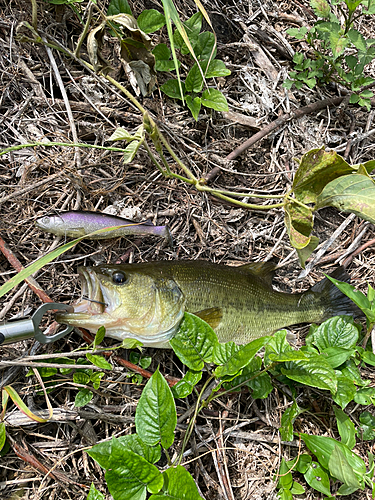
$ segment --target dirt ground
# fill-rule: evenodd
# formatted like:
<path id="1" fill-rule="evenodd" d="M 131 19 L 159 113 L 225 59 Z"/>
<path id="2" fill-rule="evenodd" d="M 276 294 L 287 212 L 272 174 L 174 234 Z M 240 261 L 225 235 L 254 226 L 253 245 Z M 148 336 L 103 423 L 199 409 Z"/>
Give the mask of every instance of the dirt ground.
<path id="1" fill-rule="evenodd" d="M 34 277 L 44 292 L 56 302 L 70 303 L 81 295 L 76 270 L 78 265 L 176 259 L 202 259 L 230 264 L 277 259 L 281 265 L 273 284 L 280 290 L 291 292 L 304 291 L 336 267 L 349 247 L 350 253 L 375 238 L 374 226 L 356 217 L 351 218 L 305 279 L 298 278 L 302 268 L 286 234 L 282 210 L 252 211 L 234 206 L 195 190 L 180 180 L 164 178 L 151 162 L 144 148 L 129 165 L 124 165 L 121 153 L 95 149 L 38 146 L 20 149 L 0 157 L 0 237 L 24 267 L 64 242 L 64 238 L 44 233 L 35 227 L 35 219 L 64 210 L 110 211 L 135 220 L 151 219 L 156 225 L 168 224 L 174 239 L 173 249 L 157 237 L 134 237 L 101 241 L 84 241 L 40 270 Z M 218 55 L 231 71 L 231 75 L 216 81 L 229 102 L 229 114 L 202 108 L 197 123 L 179 101 L 170 100 L 158 90 L 140 100 L 153 117 L 173 149 L 199 179 L 219 165 L 220 171 L 208 184 L 216 188 L 281 195 L 291 187 L 296 162 L 306 151 L 323 145 L 344 155 L 352 165 L 374 159 L 374 111 L 352 106 L 343 111 L 334 105 L 284 124 L 229 163 L 224 158 L 255 133 L 283 114 L 314 102 L 341 95 L 339 89 L 332 87 L 286 91 L 282 86 L 291 62 L 290 48 L 304 47 L 286 34 L 286 29 L 315 22 L 308 1 L 209 0 L 203 2 L 218 36 Z M 77 142 L 109 146 L 108 138 L 119 125 L 131 132 L 142 123 L 141 114 L 112 86 L 57 50 L 48 53 L 44 45 L 26 41 L 33 36 L 22 22 L 32 23 L 31 2 L 24 0 L 0 0 L 1 149 L 37 141 Z M 55 412 L 51 423 L 32 424 L 11 406 L 7 428 L 12 449 L 0 459 L 0 499 L 85 499 L 91 482 L 104 493 L 106 489 L 103 471 L 86 455 L 84 448 L 107 438 L 134 432 L 134 411 L 146 379 L 137 384 L 128 369 L 114 359 L 115 371 L 105 376 L 91 403 L 82 409 L 75 409 L 73 403 L 77 389 L 70 376 L 60 376 L 57 388 L 50 395 Z M 276 390 L 267 399 L 254 401 L 246 391 L 219 399 L 199 419 L 183 463 L 196 480 L 204 499 L 272 499 L 277 497 L 275 476 L 282 457 L 288 459 L 298 454 L 298 442 L 292 446 L 281 443 L 278 431 L 281 415 L 289 403 L 282 391 Z M 84 27 L 70 7 L 37 0 L 38 29 L 72 51 Z M 298 420 L 298 431 L 338 437 L 330 400 L 324 392 L 310 388 L 299 396 L 299 405 L 309 411 Z M 22 356 L 71 351 L 87 344 L 76 331 L 51 346 L 36 346 L 32 339 L 0 348 L 2 361 L 19 360 Z M 26 284 L 20 284 L 0 300 L 0 320 L 24 317 L 40 305 L 40 300 Z M 44 396 L 35 393 L 36 378 L 26 377 L 27 367 L 0 367 L 0 384 L 12 384 L 30 408 L 45 408 Z M 348 269 L 354 285 L 365 291 L 367 282 L 374 283 L 375 257 L 374 245 L 354 257 Z M 316 216 L 314 232 L 323 244 L 350 215 L 324 208 Z M 161 373 L 181 378 L 181 364 L 169 351 L 149 349 L 144 354 L 152 357 L 151 374 L 160 365 Z M 0 286 L 15 274 L 14 266 L 0 253 Z M 137 16 L 146 8 L 162 9 L 158 2 L 138 0 L 129 3 Z M 197 12 L 193 2 L 176 2 L 182 20 Z M 121 83 L 132 90 L 114 55 L 114 74 Z M 367 461 L 367 451 L 374 451 L 373 442 L 364 442 L 355 449 Z M 368 22 L 360 27 L 367 38 L 375 38 L 375 24 Z M 178 417 L 183 415 L 194 399 L 177 400 Z M 187 421 L 180 421 L 174 448 L 178 451 Z M 351 404 L 346 409 L 353 419 L 367 408 Z M 297 477 L 308 492 L 299 498 L 317 498 L 317 493 Z M 294 328 L 301 346 L 308 327 Z M 76 5 L 85 21 L 88 1 Z M 351 495 L 353 499 L 371 498 L 369 490 Z M 261 46 L 269 65 L 260 64 L 257 58 Z M 71 110 L 67 110 L 60 87 L 65 87 Z M 109 37 L 106 42 L 109 58 L 113 52 L 114 41 Z M 154 42 L 166 39 L 166 29 L 154 36 Z M 98 7 L 105 12 L 109 2 L 98 0 Z M 158 86 L 166 80 L 166 74 L 158 74 Z M 45 476 L 54 465 L 54 478 Z M 122 350 L 121 357 L 127 361 L 129 353 Z M 81 55 L 87 59 L 85 43 Z"/>

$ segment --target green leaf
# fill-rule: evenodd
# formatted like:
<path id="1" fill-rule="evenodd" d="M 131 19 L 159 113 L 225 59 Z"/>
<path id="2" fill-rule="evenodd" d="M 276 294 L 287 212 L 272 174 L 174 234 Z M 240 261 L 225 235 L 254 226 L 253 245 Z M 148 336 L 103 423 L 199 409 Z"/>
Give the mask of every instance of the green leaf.
<path id="1" fill-rule="evenodd" d="M 336 393 L 332 395 L 333 401 L 337 404 L 343 409 L 347 406 L 347 404 L 353 400 L 356 393 L 357 389 L 353 382 L 339 372 L 337 372 L 337 389 Z"/>
<path id="2" fill-rule="evenodd" d="M 202 24 L 202 16 L 201 12 L 197 12 L 190 18 L 185 22 L 181 25 L 184 27 L 187 37 L 190 42 L 192 47 L 195 47 Z M 187 40 L 184 39 L 184 35 L 180 27 L 178 26 L 173 36 L 173 40 L 176 48 L 180 49 L 182 55 L 186 55 L 191 51 L 187 44 Z"/>
<path id="3" fill-rule="evenodd" d="M 308 468 L 304 474 L 304 478 L 309 485 L 316 490 L 326 495 L 331 495 L 330 490 L 330 485 L 329 478 L 325 470 L 321 467 L 319 463 L 313 461 Z"/>
<path id="4" fill-rule="evenodd" d="M 304 492 L 305 494 L 305 489 L 302 485 L 295 481 L 293 481 L 292 486 L 290 490 L 290 492 L 294 495 L 302 495 Z"/>
<path id="5" fill-rule="evenodd" d="M 172 393 L 175 398 L 184 398 L 192 393 L 196 384 L 201 380 L 202 376 L 202 371 L 198 371 L 188 370 L 184 376 L 177 384 L 172 387 Z"/>
<path id="6" fill-rule="evenodd" d="M 349 449 L 353 449 L 356 444 L 356 431 L 353 423 L 348 416 L 340 409 L 334 406 L 334 410 L 336 418 L 338 429 L 341 439 L 342 443 L 348 446 Z"/>
<path id="7" fill-rule="evenodd" d="M 214 374 L 216 378 L 220 378 L 226 375 L 234 375 L 245 366 L 250 363 L 259 350 L 269 342 L 270 337 L 262 337 L 253 341 L 246 345 L 242 346 L 229 357 L 224 365 L 219 366 L 215 369 Z"/>
<path id="8" fill-rule="evenodd" d="M 278 492 L 278 496 L 280 500 L 293 500 L 293 496 L 290 490 L 288 489 L 282 489 Z"/>
<path id="9" fill-rule="evenodd" d="M 323 18 L 329 18 L 330 12 L 331 14 L 331 9 L 329 3 L 325 0 L 310 0 L 310 4 L 312 8 L 313 8 L 316 15 Z"/>
<path id="10" fill-rule="evenodd" d="M 193 92 L 197 93 L 201 92 L 201 91 L 203 87 L 203 77 L 201 73 L 201 69 L 199 67 L 197 63 L 191 68 L 186 78 L 185 84 L 185 88 L 187 92 Z"/>
<path id="11" fill-rule="evenodd" d="M 151 464 L 141 456 L 131 451 L 126 449 L 115 440 L 112 444 L 110 465 L 105 475 L 109 491 L 115 500 L 141 500 L 145 499 L 147 489 L 151 493 L 157 493 L 163 485 L 163 476 L 155 466 Z"/>
<path id="12" fill-rule="evenodd" d="M 315 211 L 327 206 L 332 206 L 344 212 L 351 212 L 368 221 L 375 223 L 375 184 L 372 179 L 364 175 L 356 174 L 343 176 L 328 183 L 318 197 Z"/>
<path id="13" fill-rule="evenodd" d="M 135 339 L 128 338 L 124 338 L 121 344 L 121 348 L 128 349 L 133 349 L 137 348 L 141 350 L 142 350 L 142 346 L 143 344 L 139 341 Z"/>
<path id="14" fill-rule="evenodd" d="M 4 422 L 0 422 L 0 450 L 2 450 L 5 444 L 6 440 L 6 431 Z"/>
<path id="15" fill-rule="evenodd" d="M 135 417 L 135 423 L 138 435 L 147 444 L 152 446 L 160 442 L 164 448 L 169 448 L 172 444 L 174 440 L 174 432 L 177 422 L 176 409 L 172 393 L 166 381 L 157 368 L 157 370 L 146 384 L 137 406 Z"/>
<path id="16" fill-rule="evenodd" d="M 271 338 L 267 345 L 266 344 L 265 350 L 264 363 L 266 367 L 270 365 L 273 361 L 269 359 L 270 354 L 282 354 L 287 353 L 294 350 L 286 340 L 287 330 L 283 329 L 285 330 L 280 330 L 275 333 Z"/>
<path id="17" fill-rule="evenodd" d="M 183 98 L 181 94 L 179 84 L 177 80 L 175 79 L 171 79 L 167 81 L 167 82 L 160 86 L 160 88 L 167 96 L 171 98 L 183 100 Z M 185 86 L 184 82 L 181 82 L 183 95 L 184 93 L 185 95 Z"/>
<path id="18" fill-rule="evenodd" d="M 102 378 L 105 374 L 102 372 L 93 372 L 91 376 L 90 375 L 90 379 L 93 384 L 94 389 L 98 390 L 100 386 L 100 383 Z"/>
<path id="19" fill-rule="evenodd" d="M 375 354 L 369 351 L 365 351 L 361 356 L 362 361 L 363 361 L 367 364 L 372 365 L 370 366 L 375 366 Z"/>
<path id="20" fill-rule="evenodd" d="M 93 396 L 93 392 L 88 389 L 81 389 L 77 394 L 75 398 L 74 406 L 77 407 L 82 407 L 89 403 L 92 400 Z"/>
<path id="21" fill-rule="evenodd" d="M 101 326 L 98 330 L 96 334 L 94 339 L 93 346 L 94 350 L 98 345 L 100 345 L 103 340 L 104 340 L 106 331 L 104 326 Z"/>
<path id="22" fill-rule="evenodd" d="M 186 97 L 186 103 L 188 107 L 192 114 L 193 118 L 197 121 L 201 107 L 201 100 L 199 97 L 195 97 L 193 101 L 192 97 L 188 94 Z"/>
<path id="23" fill-rule="evenodd" d="M 307 34 L 308 30 L 306 27 L 303 27 L 299 28 L 291 28 L 286 30 L 286 33 L 289 34 L 289 35 L 301 40 L 304 39 L 306 34 Z"/>
<path id="24" fill-rule="evenodd" d="M 113 141 L 124 140 L 128 142 L 134 140 L 134 137 L 125 129 L 121 127 L 118 127 L 113 134 L 109 137 L 108 141 Z"/>
<path id="25" fill-rule="evenodd" d="M 292 475 L 289 471 L 291 467 L 286 462 L 284 458 L 282 458 L 279 471 L 278 473 L 279 477 L 278 485 L 277 486 L 278 488 L 282 488 L 287 490 L 290 489 L 293 483 Z"/>
<path id="26" fill-rule="evenodd" d="M 353 286 L 348 283 L 340 281 L 330 276 L 325 276 L 333 283 L 334 283 L 341 292 L 348 297 L 362 310 L 371 309 L 371 304 L 367 297 Z"/>
<path id="27" fill-rule="evenodd" d="M 123 163 L 125 164 L 129 164 L 134 158 L 140 146 L 143 142 L 143 139 L 142 141 L 138 141 L 134 140 L 126 147 L 124 152 L 123 159 Z"/>
<path id="28" fill-rule="evenodd" d="M 354 360 L 350 359 L 345 363 L 345 366 L 340 369 L 341 373 L 347 378 L 354 383 L 359 386 L 367 386 L 369 383 L 369 381 L 363 380 L 360 373 L 358 368 L 355 363 Z"/>
<path id="29" fill-rule="evenodd" d="M 206 107 L 211 108 L 217 111 L 228 111 L 228 106 L 227 101 L 225 97 L 219 90 L 210 88 L 205 90 L 202 94 L 202 104 Z"/>
<path id="30" fill-rule="evenodd" d="M 312 462 L 312 459 L 310 455 L 306 454 L 301 454 L 297 462 L 295 469 L 296 470 L 301 473 L 304 474 L 309 468 Z"/>
<path id="31" fill-rule="evenodd" d="M 139 27 L 143 32 L 148 34 L 156 31 L 161 28 L 165 25 L 165 16 L 157 10 L 153 9 L 143 10 L 137 19 L 137 23 Z"/>
<path id="32" fill-rule="evenodd" d="M 199 493 L 194 480 L 188 471 L 184 467 L 180 466 L 168 468 L 163 474 L 164 484 L 161 492 L 150 497 L 149 500 L 175 499 L 176 500 L 203 500 Z"/>
<path id="33" fill-rule="evenodd" d="M 105 360 L 106 359 L 102 356 L 90 354 L 86 354 L 87 359 L 93 364 L 98 367 L 102 369 L 112 370 L 113 366 Z"/>
<path id="34" fill-rule="evenodd" d="M 358 430 L 363 440 L 374 440 L 375 438 L 375 418 L 372 414 L 367 411 L 366 411 L 362 413 L 361 414 L 359 418 L 361 424 L 358 428 Z"/>
<path id="35" fill-rule="evenodd" d="M 360 488 L 361 486 L 355 474 L 346 457 L 340 448 L 336 445 L 333 450 L 329 459 L 328 467 L 330 472 L 332 476 L 336 478 L 342 482 L 347 486 L 356 490 Z"/>
<path id="36" fill-rule="evenodd" d="M 93 483 L 91 483 L 90 489 L 86 500 L 105 500 L 105 498 L 103 494 L 96 489 Z"/>
<path id="37" fill-rule="evenodd" d="M 173 60 L 170 60 L 171 54 L 169 49 L 166 44 L 160 43 L 154 48 L 152 52 L 155 58 L 155 71 L 173 71 L 175 68 L 175 64 Z M 182 65 L 178 61 L 178 66 Z"/>
<path id="38" fill-rule="evenodd" d="M 185 313 L 184 318 L 176 335 L 169 341 L 172 348 L 182 362 L 191 369 L 195 371 L 199 371 L 203 369 L 205 361 L 208 363 L 213 361 L 213 356 L 214 350 L 218 342 L 216 334 L 210 326 L 204 321 L 198 317 L 189 313 Z"/>
<path id="39" fill-rule="evenodd" d="M 322 355 L 325 356 L 328 363 L 332 368 L 337 368 L 342 365 L 345 361 L 354 355 L 356 349 L 347 349 L 336 347 L 328 347 L 322 351 Z"/>
<path id="40" fill-rule="evenodd" d="M 112 446 L 113 442 L 117 441 L 119 445 L 123 446 L 125 450 L 129 450 L 141 456 L 150 463 L 155 463 L 161 459 L 161 450 L 160 446 L 150 447 L 141 440 L 137 434 L 132 434 L 114 438 L 113 436 L 111 441 L 105 441 L 94 446 L 87 452 L 103 469 L 109 469 L 111 460 Z"/>
<path id="41" fill-rule="evenodd" d="M 367 388 L 359 389 L 356 393 L 354 397 L 354 401 L 359 404 L 364 405 L 375 405 L 375 387 L 371 387 Z"/>
<path id="42" fill-rule="evenodd" d="M 279 430 L 281 437 L 282 441 L 292 441 L 294 436 L 293 431 L 293 424 L 297 416 L 303 412 L 303 410 L 299 408 L 298 403 L 294 402 L 291 407 L 287 408 L 284 412 L 281 418 L 281 426 Z"/>
<path id="43" fill-rule="evenodd" d="M 353 169 L 343 158 L 334 151 L 327 152 L 322 148 L 311 150 L 303 155 L 293 181 L 293 190 L 295 195 L 298 200 L 304 203 L 315 203 L 319 194 L 320 194 L 326 185 L 338 177 L 352 173 Z"/>
<path id="44" fill-rule="evenodd" d="M 127 0 L 111 0 L 109 4 L 107 12 L 107 16 L 111 16 L 123 13 L 127 14 L 132 15 L 132 12 Z"/>
<path id="45" fill-rule="evenodd" d="M 223 365 L 239 350 L 239 346 L 232 342 L 225 343 L 216 343 L 215 346 L 213 356 L 213 362 L 218 365 Z"/>
<path id="46" fill-rule="evenodd" d="M 270 375 L 268 373 L 264 373 L 257 376 L 253 379 L 247 382 L 247 386 L 253 390 L 251 395 L 254 400 L 259 399 L 263 399 L 267 398 L 269 394 L 273 391 L 274 388 L 272 384 Z M 242 377 L 244 373 L 248 367 L 245 367 L 242 373 Z"/>
<path id="47" fill-rule="evenodd" d="M 313 216 L 312 209 L 301 205 L 292 200 L 287 200 L 284 206 L 285 216 L 284 221 L 292 246 L 298 249 L 302 249 L 306 247 L 310 244 L 311 237 L 311 233 L 313 226 Z"/>
<path id="48" fill-rule="evenodd" d="M 73 374 L 73 382 L 77 384 L 81 384 L 84 385 L 88 384 L 90 380 L 90 376 L 87 374 L 80 371 L 77 372 Z"/>
<path id="49" fill-rule="evenodd" d="M 361 33 L 355 29 L 351 28 L 347 33 L 347 35 L 351 41 L 357 49 L 363 52 L 366 52 L 367 48 L 366 40 L 365 39 Z"/>
<path id="50" fill-rule="evenodd" d="M 202 63 L 202 68 L 204 72 L 206 78 L 221 77 L 227 76 L 231 74 L 231 72 L 227 67 L 226 69 L 225 63 L 221 60 L 213 59 L 215 60 L 212 60 L 207 69 L 207 61 L 206 63 Z"/>
<path id="51" fill-rule="evenodd" d="M 307 352 L 305 352 L 306 359 L 302 359 L 286 363 L 285 368 L 281 368 L 282 373 L 289 378 L 302 384 L 322 389 L 329 390 L 333 393 L 336 393 L 337 389 L 337 377 L 334 370 L 330 366 L 324 359 L 322 356 L 318 356 Z"/>
<path id="52" fill-rule="evenodd" d="M 313 454 L 318 458 L 319 462 L 325 469 L 329 469 L 329 461 L 333 451 L 336 446 L 341 450 L 349 464 L 357 475 L 361 476 L 366 473 L 366 467 L 364 461 L 349 448 L 344 444 L 339 442 L 332 438 L 323 436 L 317 436 L 301 433 L 301 437 L 302 439 Z"/>
<path id="53" fill-rule="evenodd" d="M 330 347 L 349 349 L 354 347 L 358 341 L 359 335 L 357 327 L 355 326 L 353 317 L 345 315 L 331 317 L 313 330 L 306 339 L 306 343 L 315 345 L 319 350 L 321 352 Z M 334 279 L 333 283 L 344 283 Z M 332 280 L 335 278 L 328 277 Z"/>
<path id="54" fill-rule="evenodd" d="M 194 49 L 196 57 L 201 61 L 205 60 L 214 59 L 216 55 L 216 49 L 215 45 L 216 43 L 214 34 L 210 32 L 204 32 L 199 34 L 196 45 Z"/>

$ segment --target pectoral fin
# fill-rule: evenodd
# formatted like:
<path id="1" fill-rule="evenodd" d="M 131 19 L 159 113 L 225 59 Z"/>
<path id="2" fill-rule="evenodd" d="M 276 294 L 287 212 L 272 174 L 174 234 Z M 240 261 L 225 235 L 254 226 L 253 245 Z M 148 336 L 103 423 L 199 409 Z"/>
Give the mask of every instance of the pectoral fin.
<path id="1" fill-rule="evenodd" d="M 218 327 L 221 322 L 223 314 L 221 308 L 215 307 L 214 308 L 210 308 L 199 311 L 194 313 L 194 314 L 202 319 L 207 323 L 214 329 Z"/>

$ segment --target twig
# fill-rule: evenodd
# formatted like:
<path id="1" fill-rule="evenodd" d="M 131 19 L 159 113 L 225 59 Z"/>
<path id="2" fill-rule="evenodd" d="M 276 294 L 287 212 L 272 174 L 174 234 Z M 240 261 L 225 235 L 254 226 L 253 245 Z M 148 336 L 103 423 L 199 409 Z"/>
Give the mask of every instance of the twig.
<path id="1" fill-rule="evenodd" d="M 254 135 L 233 151 L 226 157 L 227 162 L 236 158 L 246 150 L 260 140 L 269 134 L 280 126 L 293 119 L 299 118 L 307 114 L 318 111 L 328 106 L 339 105 L 345 97 L 336 97 L 334 98 L 330 98 L 319 101 L 285 114 L 275 120 L 269 124 L 263 129 Z"/>
<path id="2" fill-rule="evenodd" d="M 342 263 L 345 268 L 354 258 L 355 257 L 369 247 L 373 245 L 375 245 L 375 239 L 372 239 L 364 244 L 360 247 Z"/>

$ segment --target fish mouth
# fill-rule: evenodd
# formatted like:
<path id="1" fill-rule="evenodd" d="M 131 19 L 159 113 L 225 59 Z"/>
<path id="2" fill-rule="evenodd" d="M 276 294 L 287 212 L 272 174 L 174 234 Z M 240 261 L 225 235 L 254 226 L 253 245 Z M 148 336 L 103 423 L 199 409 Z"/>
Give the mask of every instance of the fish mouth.
<path id="1" fill-rule="evenodd" d="M 100 282 L 95 272 L 88 268 L 79 267 L 78 270 L 81 287 L 81 296 L 76 303 L 72 304 L 73 312 L 69 313 L 58 313 L 56 319 L 60 322 L 74 320 L 74 322 L 87 320 L 94 316 L 104 314 L 108 305 L 108 298 L 105 297 L 105 291 Z"/>

